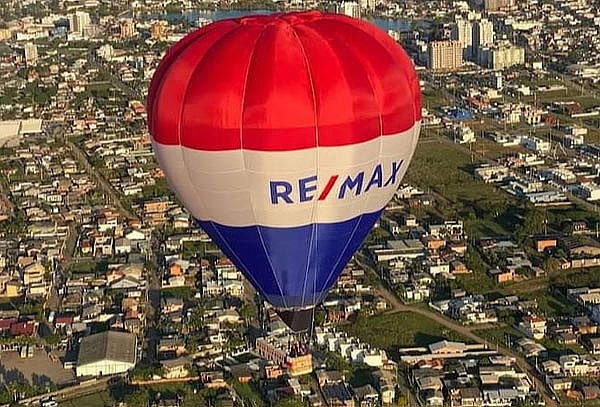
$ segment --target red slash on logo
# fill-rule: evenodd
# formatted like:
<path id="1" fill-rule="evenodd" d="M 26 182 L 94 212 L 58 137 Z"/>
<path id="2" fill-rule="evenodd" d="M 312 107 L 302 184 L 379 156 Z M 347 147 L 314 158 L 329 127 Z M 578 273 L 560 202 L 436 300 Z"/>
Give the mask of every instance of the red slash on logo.
<path id="1" fill-rule="evenodd" d="M 324 189 L 320 195 L 318 199 L 319 200 L 325 200 L 333 187 L 335 183 L 338 178 L 338 175 L 334 175 L 330 177 L 330 178 Z"/>

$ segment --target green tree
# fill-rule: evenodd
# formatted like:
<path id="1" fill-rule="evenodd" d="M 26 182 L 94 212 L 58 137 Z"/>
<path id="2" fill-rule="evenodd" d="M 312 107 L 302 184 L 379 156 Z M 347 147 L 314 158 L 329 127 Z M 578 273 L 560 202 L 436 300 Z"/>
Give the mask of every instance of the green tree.
<path id="1" fill-rule="evenodd" d="M 397 400 L 397 406 L 400 407 L 406 407 L 410 406 L 408 397 L 405 395 L 400 395 Z"/>
<path id="2" fill-rule="evenodd" d="M 147 407 L 149 404 L 149 394 L 147 390 L 143 389 L 139 389 L 126 396 L 124 400 L 128 407 Z"/>
<path id="3" fill-rule="evenodd" d="M 559 270 L 560 266 L 560 261 L 554 257 L 547 257 L 543 262 L 543 269 L 548 273 L 555 273 Z"/>
<path id="4" fill-rule="evenodd" d="M 327 316 L 326 312 L 322 309 L 321 310 L 320 308 L 315 311 L 314 316 L 314 320 L 313 322 L 315 327 L 321 326 L 325 323 Z"/>
<path id="5" fill-rule="evenodd" d="M 474 272 L 483 273 L 487 272 L 486 271 L 486 266 L 479 253 L 473 246 L 469 246 L 465 254 L 464 259 L 466 267 Z"/>
<path id="6" fill-rule="evenodd" d="M 518 243 L 522 243 L 532 235 L 537 233 L 541 233 L 545 230 L 548 223 L 548 215 L 547 210 L 536 207 L 526 206 L 523 218 L 523 223 L 516 228 L 515 231 L 514 236 Z"/>
<path id="7" fill-rule="evenodd" d="M 56 333 L 53 333 L 43 338 L 48 345 L 53 346 L 58 345 L 64 338 L 64 336 L 60 334 Z"/>
<path id="8" fill-rule="evenodd" d="M 202 330 L 203 326 L 203 322 L 204 314 L 205 310 L 203 304 L 198 304 L 193 310 L 189 318 L 188 323 L 189 330 L 192 332 Z"/>
<path id="9" fill-rule="evenodd" d="M 247 302 L 241 307 L 240 312 L 240 314 L 247 324 L 253 319 L 256 318 L 258 312 L 256 307 L 253 303 Z"/>
<path id="10" fill-rule="evenodd" d="M 350 363 L 347 360 L 333 352 L 327 354 L 325 362 L 327 370 L 336 370 L 342 372 L 347 372 L 351 371 L 352 367 Z"/>
<path id="11" fill-rule="evenodd" d="M 199 393 L 195 393 L 189 392 L 184 397 L 182 401 L 181 407 L 202 407 L 207 405 L 207 403 L 203 395 Z"/>
<path id="12" fill-rule="evenodd" d="M 161 365 L 157 364 L 156 365 L 152 365 L 145 363 L 141 363 L 132 370 L 130 371 L 129 376 L 132 380 L 146 380 L 151 379 L 154 375 L 161 376 L 164 374 L 164 370 Z"/>
<path id="13" fill-rule="evenodd" d="M 274 407 L 304 407 L 305 404 L 300 400 L 292 397 L 287 397 L 279 400 L 274 404 Z"/>

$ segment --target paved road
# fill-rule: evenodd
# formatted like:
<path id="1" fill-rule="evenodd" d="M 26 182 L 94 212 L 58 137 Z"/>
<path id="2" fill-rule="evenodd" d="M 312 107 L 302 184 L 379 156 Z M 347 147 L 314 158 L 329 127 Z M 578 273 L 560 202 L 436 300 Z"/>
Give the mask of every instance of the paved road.
<path id="1" fill-rule="evenodd" d="M 94 50 L 90 49 L 87 54 L 87 59 L 89 64 L 93 67 L 109 75 L 110 75 L 112 84 L 118 89 L 125 93 L 128 96 L 134 99 L 141 101 L 145 101 L 144 97 L 139 91 L 135 89 L 129 84 L 124 82 L 117 76 L 114 73 L 108 65 L 104 64 L 104 61 L 98 58 L 94 54 Z"/>
<path id="2" fill-rule="evenodd" d="M 138 219 L 138 217 L 134 214 L 121 202 L 119 194 L 109 182 L 92 166 L 83 150 L 71 141 L 65 140 L 66 145 L 71 149 L 75 158 L 83 167 L 88 173 L 91 176 L 95 179 L 98 185 L 106 195 L 108 197 L 108 201 L 115 205 L 124 216 L 128 219 Z"/>
<path id="3" fill-rule="evenodd" d="M 152 267 L 147 268 L 148 276 L 147 303 L 148 308 L 146 312 L 147 319 L 146 334 L 147 347 L 146 352 L 146 356 L 149 361 L 153 362 L 157 360 L 157 349 L 160 336 L 156 326 L 160 319 L 161 283 L 161 271 L 164 267 L 164 259 L 159 253 L 159 242 L 153 238 L 150 244 L 151 251 L 149 257 Z"/>
<path id="4" fill-rule="evenodd" d="M 118 377 L 125 378 L 127 374 L 120 374 L 113 376 L 108 376 L 96 379 L 86 382 L 68 387 L 52 392 L 43 394 L 25 399 L 19 400 L 19 405 L 34 405 L 41 400 L 52 396 L 59 403 L 68 400 L 79 398 L 88 395 L 96 393 L 107 388 L 110 382 Z"/>

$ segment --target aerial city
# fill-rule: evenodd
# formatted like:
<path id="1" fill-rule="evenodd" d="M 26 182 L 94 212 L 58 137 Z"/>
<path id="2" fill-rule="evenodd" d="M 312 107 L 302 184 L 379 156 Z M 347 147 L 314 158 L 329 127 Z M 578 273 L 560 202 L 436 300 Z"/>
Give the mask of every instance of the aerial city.
<path id="1" fill-rule="evenodd" d="M 0 406 L 83 407 L 422 407 L 600 406 L 600 0 L 360 0 L 356 1 L 180 0 L 0 0 Z"/>

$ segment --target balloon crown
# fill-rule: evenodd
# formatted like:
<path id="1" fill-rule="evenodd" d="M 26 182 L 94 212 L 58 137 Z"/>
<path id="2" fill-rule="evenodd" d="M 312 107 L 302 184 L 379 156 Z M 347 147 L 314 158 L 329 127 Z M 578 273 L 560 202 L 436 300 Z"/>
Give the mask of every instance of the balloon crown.
<path id="1" fill-rule="evenodd" d="M 316 10 L 309 11 L 296 12 L 282 13 L 278 13 L 267 15 L 257 15 L 244 17 L 237 19 L 237 22 L 242 25 L 261 25 L 265 26 L 270 25 L 278 25 L 283 24 L 292 25 L 301 24 L 320 19 L 327 14 Z"/>

